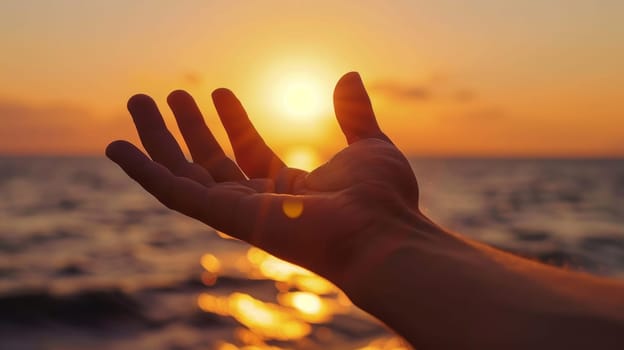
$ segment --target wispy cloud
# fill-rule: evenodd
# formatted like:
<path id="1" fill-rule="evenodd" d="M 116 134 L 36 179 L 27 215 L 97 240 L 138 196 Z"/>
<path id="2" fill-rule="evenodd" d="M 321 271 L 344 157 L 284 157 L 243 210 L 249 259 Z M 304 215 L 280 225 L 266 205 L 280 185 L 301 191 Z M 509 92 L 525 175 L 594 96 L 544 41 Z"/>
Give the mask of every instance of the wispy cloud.
<path id="1" fill-rule="evenodd" d="M 476 99 L 476 93 L 474 90 L 468 89 L 457 89 L 452 95 L 452 96 L 455 101 L 462 102 L 470 102 Z"/>
<path id="2" fill-rule="evenodd" d="M 125 116 L 104 118 L 96 115 L 86 108 L 68 103 L 35 104 L 0 98 L 0 119 L 3 123 L 0 127 L 0 153 L 91 153 L 103 151 L 107 142 L 117 135 L 131 135 L 131 124 Z"/>
<path id="3" fill-rule="evenodd" d="M 503 108 L 496 106 L 480 106 L 475 108 L 471 108 L 466 110 L 459 111 L 455 113 L 447 113 L 441 116 L 443 117 L 453 119 L 460 119 L 466 121 L 482 121 L 484 122 L 496 120 L 506 117 L 506 112 Z"/>
<path id="4" fill-rule="evenodd" d="M 476 100 L 477 94 L 474 90 L 466 88 L 461 88 L 453 87 L 447 80 L 433 79 L 427 83 L 408 83 L 389 80 L 381 81 L 374 83 L 369 86 L 369 90 L 373 93 L 381 95 L 385 97 L 403 102 L 427 102 L 431 101 L 450 102 L 457 102 L 466 103 Z"/>
<path id="5" fill-rule="evenodd" d="M 188 71 L 182 75 L 182 79 L 184 83 L 194 87 L 200 86 L 203 82 L 204 81 L 203 76 L 199 73 L 195 71 Z"/>
<path id="6" fill-rule="evenodd" d="M 384 81 L 380 82 L 374 83 L 368 87 L 372 92 L 379 93 L 393 99 L 408 101 L 424 101 L 432 99 L 432 92 L 430 88 L 423 85 L 411 84 L 407 84 L 394 81 Z"/>

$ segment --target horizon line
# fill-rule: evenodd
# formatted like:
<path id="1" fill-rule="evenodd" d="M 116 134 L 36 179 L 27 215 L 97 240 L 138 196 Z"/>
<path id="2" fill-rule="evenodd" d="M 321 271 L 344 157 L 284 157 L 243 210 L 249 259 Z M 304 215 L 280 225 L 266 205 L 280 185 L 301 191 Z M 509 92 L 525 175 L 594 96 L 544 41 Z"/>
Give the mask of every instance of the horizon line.
<path id="1" fill-rule="evenodd" d="M 451 160 L 455 159 L 460 160 L 464 159 L 468 160 L 472 159 L 489 160 L 624 160 L 624 154 L 542 154 L 544 155 L 531 154 L 435 154 L 403 153 L 408 159 L 447 159 Z M 95 158 L 106 158 L 105 154 L 89 153 L 4 153 L 0 152 L 0 158 Z M 188 153 L 186 157 L 190 160 Z"/>

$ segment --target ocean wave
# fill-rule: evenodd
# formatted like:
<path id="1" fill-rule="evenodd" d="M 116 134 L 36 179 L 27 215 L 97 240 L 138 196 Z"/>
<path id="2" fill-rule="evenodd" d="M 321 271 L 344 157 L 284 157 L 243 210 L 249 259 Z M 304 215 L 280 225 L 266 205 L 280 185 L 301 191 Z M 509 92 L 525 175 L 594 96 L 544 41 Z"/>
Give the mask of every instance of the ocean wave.
<path id="1" fill-rule="evenodd" d="M 216 318 L 211 316 L 203 316 L 199 310 L 194 307 L 194 295 L 209 290 L 251 290 L 257 293 L 269 295 L 274 289 L 274 281 L 263 279 L 254 280 L 229 276 L 220 276 L 215 286 L 206 286 L 199 276 L 191 276 L 178 281 L 152 285 L 130 292 L 117 287 L 108 287 L 80 290 L 64 294 L 46 290 L 13 290 L 0 296 L 0 324 L 20 324 L 30 326 L 38 324 L 55 323 L 67 324 L 76 327 L 96 327 L 131 323 L 151 327 L 158 327 L 178 319 L 194 325 L 215 323 Z M 152 307 L 175 294 L 187 297 L 186 306 L 173 310 L 169 309 L 165 316 Z"/>
<path id="2" fill-rule="evenodd" d="M 144 316 L 141 305 L 133 296 L 117 289 L 108 290 L 87 290 L 67 295 L 56 295 L 47 291 L 28 291 L 0 296 L 0 322 L 21 323 L 30 325 L 48 322 L 57 322 L 83 326 L 95 326 L 110 322 L 127 321 L 138 321 L 144 323 L 150 321 Z"/>

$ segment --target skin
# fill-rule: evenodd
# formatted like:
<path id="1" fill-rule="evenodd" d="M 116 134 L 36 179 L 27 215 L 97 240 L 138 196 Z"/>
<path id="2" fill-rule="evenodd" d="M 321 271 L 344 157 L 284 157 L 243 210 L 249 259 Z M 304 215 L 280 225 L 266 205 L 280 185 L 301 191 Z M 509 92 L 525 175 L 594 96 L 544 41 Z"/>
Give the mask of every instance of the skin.
<path id="1" fill-rule="evenodd" d="M 214 228 L 255 245 L 281 258 L 302 266 L 325 277 L 343 289 L 356 304 L 381 320 L 419 349 L 463 349 L 589 348 L 619 349 L 624 343 L 624 283 L 551 267 L 509 254 L 443 229 L 424 216 L 418 206 L 418 184 L 408 161 L 378 126 L 369 98 L 359 75 L 353 71 L 340 78 L 334 93 L 335 114 L 349 145 L 327 162 L 311 172 L 287 167 L 256 132 L 240 102 L 228 89 L 213 91 L 213 101 L 234 150 L 236 162 L 227 157 L 206 125 L 194 99 L 184 91 L 174 91 L 167 99 L 194 162 L 187 162 L 178 143 L 167 129 L 154 101 L 146 95 L 136 95 L 129 100 L 128 107 L 148 156 L 127 141 L 114 141 L 105 153 L 131 177 L 166 206 L 203 222 Z M 291 206 L 304 208 L 299 216 L 290 217 L 283 208 Z"/>

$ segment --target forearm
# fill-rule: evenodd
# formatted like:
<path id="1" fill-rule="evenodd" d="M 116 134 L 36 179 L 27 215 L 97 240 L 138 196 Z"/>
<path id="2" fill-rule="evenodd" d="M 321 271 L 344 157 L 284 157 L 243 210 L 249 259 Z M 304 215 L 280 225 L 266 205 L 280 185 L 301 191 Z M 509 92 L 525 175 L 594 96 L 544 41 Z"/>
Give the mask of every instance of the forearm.
<path id="1" fill-rule="evenodd" d="M 624 283 L 559 269 L 521 258 L 431 227 L 425 233 L 421 227 L 405 237 L 405 241 L 389 251 L 363 274 L 357 274 L 345 287 L 356 304 L 390 326 L 419 349 L 487 349 L 565 348 L 619 348 L 624 342 Z"/>

